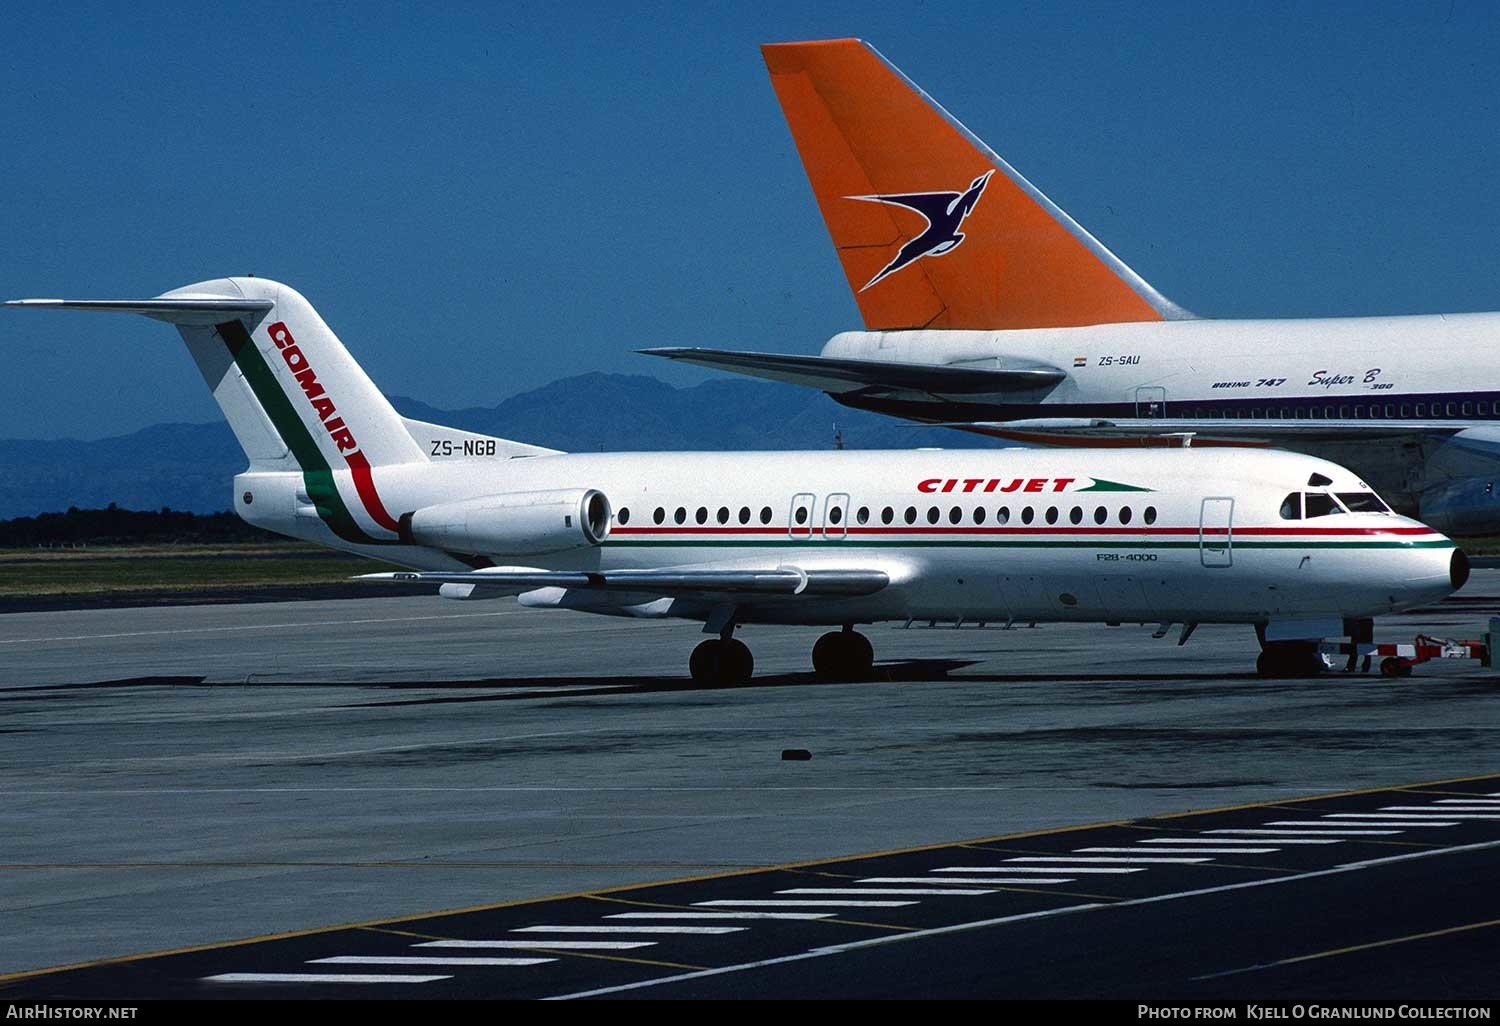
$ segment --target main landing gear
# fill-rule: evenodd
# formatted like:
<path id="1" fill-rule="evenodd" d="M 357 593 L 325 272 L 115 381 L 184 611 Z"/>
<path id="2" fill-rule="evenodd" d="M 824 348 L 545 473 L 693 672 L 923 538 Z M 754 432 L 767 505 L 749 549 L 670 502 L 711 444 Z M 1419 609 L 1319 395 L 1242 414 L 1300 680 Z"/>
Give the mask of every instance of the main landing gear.
<path id="1" fill-rule="evenodd" d="M 1317 642 L 1286 641 L 1266 643 L 1257 659 L 1256 668 L 1259 676 L 1273 678 L 1300 678 L 1317 676 L 1328 669 Z"/>
<path id="2" fill-rule="evenodd" d="M 846 625 L 842 631 L 826 633 L 819 638 L 812 651 L 813 668 L 821 679 L 836 681 L 854 681 L 866 679 L 871 672 L 874 655 L 872 645 L 865 636 L 853 630 L 852 625 Z"/>
<path id="3" fill-rule="evenodd" d="M 700 687 L 735 687 L 748 683 L 753 673 L 754 665 L 753 657 L 747 646 L 733 637 L 734 624 L 729 624 L 722 630 L 719 637 L 701 642 L 692 652 L 689 662 L 689 670 L 693 682 Z M 812 658 L 814 670 L 821 679 L 844 682 L 868 679 L 873 665 L 873 647 L 867 638 L 847 624 L 843 630 L 828 633 L 819 638 L 813 649 Z"/>

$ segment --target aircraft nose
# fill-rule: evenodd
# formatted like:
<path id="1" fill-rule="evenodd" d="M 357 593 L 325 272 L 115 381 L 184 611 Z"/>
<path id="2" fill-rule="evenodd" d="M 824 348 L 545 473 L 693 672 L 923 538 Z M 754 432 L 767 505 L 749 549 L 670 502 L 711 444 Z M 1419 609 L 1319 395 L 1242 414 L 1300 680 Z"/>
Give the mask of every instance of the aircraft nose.
<path id="1" fill-rule="evenodd" d="M 1462 549 L 1455 547 L 1451 556 L 1449 568 L 1449 577 L 1454 592 L 1460 589 L 1468 582 L 1470 575 L 1470 560 Z"/>

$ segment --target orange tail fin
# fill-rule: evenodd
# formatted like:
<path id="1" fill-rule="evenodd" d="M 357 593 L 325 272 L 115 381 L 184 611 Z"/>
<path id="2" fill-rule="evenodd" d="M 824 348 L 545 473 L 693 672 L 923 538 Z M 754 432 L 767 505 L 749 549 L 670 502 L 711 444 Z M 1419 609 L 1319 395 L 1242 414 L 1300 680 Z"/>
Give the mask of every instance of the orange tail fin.
<path id="1" fill-rule="evenodd" d="M 858 39 L 770 44 L 762 47 L 770 77 L 868 330 L 924 328 L 1013 329 L 1186 318 L 1192 316 L 1158 293 L 877 53 Z"/>

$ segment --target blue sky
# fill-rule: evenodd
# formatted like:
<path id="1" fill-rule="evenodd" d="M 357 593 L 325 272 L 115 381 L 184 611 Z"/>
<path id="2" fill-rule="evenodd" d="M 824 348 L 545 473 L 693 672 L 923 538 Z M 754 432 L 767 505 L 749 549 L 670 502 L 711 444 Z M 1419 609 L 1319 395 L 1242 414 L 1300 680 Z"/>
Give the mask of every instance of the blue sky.
<path id="1" fill-rule="evenodd" d="M 140 297 L 220 274 L 257 273 L 302 290 L 384 389 L 448 407 L 487 404 L 566 375 L 591 370 L 653 374 L 684 385 L 701 375 L 632 353 L 647 345 L 707 345 L 815 353 L 829 334 L 860 325 L 756 50 L 760 42 L 856 35 L 873 44 L 1166 295 L 1205 316 L 1314 316 L 1500 309 L 1500 5 L 1485 3 L 846 4 L 767 1 L 752 4 L 120 5 L 11 4 L 0 48 L 0 296 Z M 142 319 L 10 311 L 0 314 L 0 437 L 101 437 L 168 420 L 208 421 L 218 414 L 172 329 Z"/>

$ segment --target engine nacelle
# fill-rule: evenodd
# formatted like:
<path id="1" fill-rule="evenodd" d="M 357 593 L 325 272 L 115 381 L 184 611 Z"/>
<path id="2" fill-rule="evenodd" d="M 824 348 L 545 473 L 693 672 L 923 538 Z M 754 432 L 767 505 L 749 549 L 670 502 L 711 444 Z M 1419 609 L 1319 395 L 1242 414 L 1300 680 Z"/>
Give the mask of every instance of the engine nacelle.
<path id="1" fill-rule="evenodd" d="M 613 509 L 604 494 L 592 488 L 497 494 L 426 507 L 401 517 L 402 541 L 461 553 L 533 555 L 601 545 L 609 532 Z"/>

